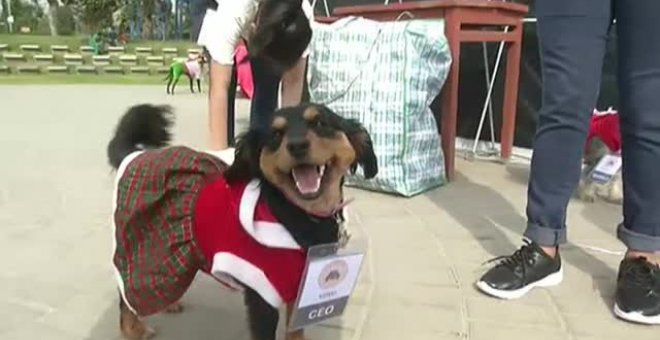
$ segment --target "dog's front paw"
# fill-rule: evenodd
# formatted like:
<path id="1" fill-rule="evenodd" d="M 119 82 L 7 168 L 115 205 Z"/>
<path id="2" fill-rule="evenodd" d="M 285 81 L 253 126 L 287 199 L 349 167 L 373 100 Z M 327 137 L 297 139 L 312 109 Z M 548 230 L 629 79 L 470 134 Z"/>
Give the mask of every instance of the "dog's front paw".
<path id="1" fill-rule="evenodd" d="M 175 302 L 166 308 L 165 312 L 167 313 L 174 314 L 182 313 L 184 309 L 183 305 L 179 302 Z"/>
<path id="2" fill-rule="evenodd" d="M 578 197 L 583 201 L 589 203 L 594 203 L 596 200 L 595 195 L 594 195 L 591 193 L 583 193 Z"/>
<path id="3" fill-rule="evenodd" d="M 595 184 L 587 181 L 581 180 L 576 191 L 575 196 L 579 199 L 585 202 L 591 203 L 595 202 L 596 195 L 595 191 Z"/>

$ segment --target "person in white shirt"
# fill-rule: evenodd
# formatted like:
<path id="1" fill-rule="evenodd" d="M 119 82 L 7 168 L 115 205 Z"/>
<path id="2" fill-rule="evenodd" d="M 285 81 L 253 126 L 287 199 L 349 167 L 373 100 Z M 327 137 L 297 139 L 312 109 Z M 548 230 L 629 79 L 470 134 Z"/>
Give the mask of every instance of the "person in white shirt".
<path id="1" fill-rule="evenodd" d="M 255 88 L 252 103 L 250 122 L 250 128 L 263 128 L 269 124 L 271 114 L 277 107 L 279 83 L 282 82 L 281 99 L 283 107 L 298 104 L 302 96 L 307 50 L 311 37 L 311 22 L 313 18 L 313 10 L 308 0 L 208 0 L 210 3 L 203 19 L 197 40 L 198 44 L 204 47 L 209 57 L 210 71 L 209 115 L 210 135 L 210 149 L 215 150 L 222 150 L 233 144 L 233 109 L 235 93 L 235 50 L 241 41 L 245 42 L 249 52 Z"/>

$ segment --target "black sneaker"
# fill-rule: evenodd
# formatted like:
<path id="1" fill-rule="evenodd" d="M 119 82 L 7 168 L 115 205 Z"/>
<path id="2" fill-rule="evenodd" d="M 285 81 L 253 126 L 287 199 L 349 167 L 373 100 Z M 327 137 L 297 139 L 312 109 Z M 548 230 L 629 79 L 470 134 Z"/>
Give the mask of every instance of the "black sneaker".
<path id="1" fill-rule="evenodd" d="M 495 297 L 503 299 L 516 299 L 523 296 L 535 287 L 546 287 L 558 285 L 563 279 L 563 272 L 559 253 L 553 258 L 546 254 L 536 243 L 525 241 L 525 244 L 518 250 L 511 255 L 496 258 L 488 262 L 498 261 L 496 265 L 483 275 L 476 285 L 482 292 Z"/>
<path id="2" fill-rule="evenodd" d="M 647 258 L 632 258 L 624 259 L 620 265 L 616 293 L 614 311 L 615 315 L 625 320 L 637 323 L 648 324 L 660 324 L 660 267 L 647 261 Z"/>

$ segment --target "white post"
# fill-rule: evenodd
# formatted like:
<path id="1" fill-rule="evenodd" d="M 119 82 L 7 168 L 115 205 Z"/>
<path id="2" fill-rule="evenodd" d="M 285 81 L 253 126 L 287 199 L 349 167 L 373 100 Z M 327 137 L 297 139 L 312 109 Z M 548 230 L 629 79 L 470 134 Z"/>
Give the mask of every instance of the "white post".
<path id="1" fill-rule="evenodd" d="M 9 26 L 9 33 L 12 33 L 13 31 L 14 18 L 11 11 L 11 0 L 7 0 L 6 2 L 7 6 L 7 14 L 8 12 L 7 22 Z"/>

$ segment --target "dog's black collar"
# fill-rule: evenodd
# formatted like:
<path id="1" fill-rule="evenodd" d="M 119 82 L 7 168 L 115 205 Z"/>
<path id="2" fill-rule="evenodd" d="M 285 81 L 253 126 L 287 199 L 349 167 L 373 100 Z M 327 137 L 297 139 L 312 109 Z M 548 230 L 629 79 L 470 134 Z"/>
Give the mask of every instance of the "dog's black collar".
<path id="1" fill-rule="evenodd" d="M 341 209 L 328 217 L 321 217 L 313 216 L 289 201 L 280 191 L 271 184 L 266 181 L 261 181 L 261 194 L 276 219 L 287 229 L 294 239 L 302 248 L 307 249 L 312 246 L 324 244 L 339 242 L 340 224 L 344 222 L 344 218 Z"/>

